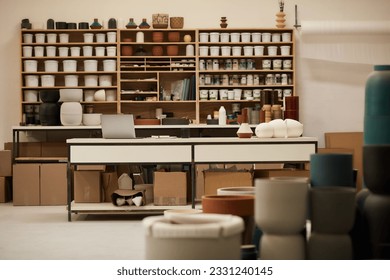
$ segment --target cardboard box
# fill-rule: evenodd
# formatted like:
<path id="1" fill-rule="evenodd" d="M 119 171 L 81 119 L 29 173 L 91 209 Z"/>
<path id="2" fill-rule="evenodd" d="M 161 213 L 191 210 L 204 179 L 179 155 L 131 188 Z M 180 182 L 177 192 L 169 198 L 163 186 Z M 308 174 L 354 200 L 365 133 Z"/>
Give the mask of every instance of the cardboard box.
<path id="1" fill-rule="evenodd" d="M 325 133 L 325 148 L 340 148 L 353 150 L 353 168 L 357 170 L 357 181 L 356 185 L 357 191 L 361 190 L 363 183 L 363 141 L 364 137 L 363 136 L 363 132 L 336 132 L 332 133 L 328 132 L 330 133 Z"/>
<path id="2" fill-rule="evenodd" d="M 253 186 L 253 173 L 250 171 L 240 171 L 218 170 L 204 170 L 204 181 L 205 195 L 213 195 L 217 194 L 217 188 L 228 187 L 249 186 Z"/>
<path id="3" fill-rule="evenodd" d="M 11 185 L 12 178 L 10 177 L 0 177 L 0 203 L 3 203 L 8 202 L 12 200 L 12 183 Z"/>
<path id="4" fill-rule="evenodd" d="M 74 202 L 101 202 L 101 175 L 100 171 L 74 171 Z"/>
<path id="5" fill-rule="evenodd" d="M 169 206 L 174 205 L 187 205 L 187 172 L 154 172 L 154 204 L 157 205 Z"/>
<path id="6" fill-rule="evenodd" d="M 4 177 L 11 176 L 12 176 L 12 154 L 11 150 L 4 150 L 0 151 L 0 176 Z"/>
<path id="7" fill-rule="evenodd" d="M 310 176 L 310 171 L 308 170 L 294 169 L 289 169 L 285 168 L 287 169 L 278 169 L 270 170 L 272 169 L 260 170 L 255 170 L 254 173 L 254 178 L 260 178 L 279 177 L 304 177 L 309 178 Z"/>
<path id="8" fill-rule="evenodd" d="M 40 164 L 13 164 L 13 205 L 18 206 L 36 206 L 40 205 Z"/>
<path id="9" fill-rule="evenodd" d="M 42 142 L 41 145 L 41 156 L 44 157 L 68 157 L 67 144 L 64 142 Z"/>
<path id="10" fill-rule="evenodd" d="M 41 157 L 42 151 L 41 143 L 39 142 L 21 142 L 19 148 L 19 156 L 22 157 Z"/>
<path id="11" fill-rule="evenodd" d="M 77 165 L 77 170 L 80 171 L 84 170 L 91 171 L 99 171 L 104 172 L 106 170 L 106 166 L 104 165 Z"/>
<path id="12" fill-rule="evenodd" d="M 106 172 L 102 173 L 102 183 L 103 193 L 103 197 L 102 201 L 105 202 L 112 202 L 111 197 L 112 193 L 119 188 L 118 185 L 118 177 L 116 172 L 114 171 L 112 172 Z"/>
<path id="13" fill-rule="evenodd" d="M 67 205 L 67 165 L 62 163 L 55 163 L 51 164 L 40 164 L 40 205 Z"/>

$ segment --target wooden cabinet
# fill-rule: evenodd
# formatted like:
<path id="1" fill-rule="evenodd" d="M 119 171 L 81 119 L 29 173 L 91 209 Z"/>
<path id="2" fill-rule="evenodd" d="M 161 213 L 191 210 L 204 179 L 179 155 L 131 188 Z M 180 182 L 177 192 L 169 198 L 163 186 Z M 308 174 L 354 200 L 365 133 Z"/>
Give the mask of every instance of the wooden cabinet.
<path id="1" fill-rule="evenodd" d="M 247 28 L 243 29 L 137 29 L 21 30 L 21 103 L 22 121 L 28 124 L 39 124 L 38 112 L 40 103 L 39 90 L 46 89 L 81 88 L 84 94 L 82 105 L 92 105 L 95 112 L 106 113 L 131 113 L 140 118 L 155 118 L 157 110 L 173 117 L 190 119 L 195 123 L 206 123 L 207 116 L 211 115 L 223 105 L 226 109 L 229 121 L 235 121 L 238 113 L 246 107 L 250 111 L 257 111 L 265 104 L 283 104 L 283 97 L 295 94 L 295 45 L 293 29 L 272 29 Z M 94 93 L 99 90 L 105 90 L 106 100 L 94 100 Z M 255 123 L 259 120 L 248 117 L 246 121 Z"/>

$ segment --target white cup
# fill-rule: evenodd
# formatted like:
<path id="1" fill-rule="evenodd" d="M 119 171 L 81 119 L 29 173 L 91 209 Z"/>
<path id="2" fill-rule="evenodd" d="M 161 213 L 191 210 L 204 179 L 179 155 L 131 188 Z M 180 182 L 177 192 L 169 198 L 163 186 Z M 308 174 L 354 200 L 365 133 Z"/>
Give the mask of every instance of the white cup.
<path id="1" fill-rule="evenodd" d="M 77 61 L 75 60 L 64 60 L 63 63 L 63 72 L 76 72 L 77 70 Z"/>
<path id="2" fill-rule="evenodd" d="M 234 93 L 234 100 L 241 100 L 242 93 L 242 89 L 233 89 Z"/>
<path id="3" fill-rule="evenodd" d="M 253 48 L 254 50 L 253 46 L 244 46 L 244 56 L 253 56 Z"/>
<path id="4" fill-rule="evenodd" d="M 115 72 L 116 70 L 116 60 L 103 60 L 103 71 L 108 72 Z"/>
<path id="5" fill-rule="evenodd" d="M 92 46 L 83 46 L 83 56 L 92 56 L 93 48 Z"/>
<path id="6" fill-rule="evenodd" d="M 242 48 L 241 46 L 233 46 L 232 49 L 232 55 L 235 56 L 241 56 L 241 52 Z"/>
<path id="7" fill-rule="evenodd" d="M 92 33 L 84 33 L 83 36 L 84 38 L 84 42 L 87 43 L 92 43 L 94 39 L 94 34 Z"/>
<path id="8" fill-rule="evenodd" d="M 87 102 L 93 102 L 94 100 L 94 96 L 95 90 L 85 90 L 84 93 L 84 101 Z"/>
<path id="9" fill-rule="evenodd" d="M 38 62 L 35 60 L 25 60 L 24 63 L 24 72 L 37 72 Z"/>
<path id="10" fill-rule="evenodd" d="M 42 75 L 41 78 L 41 86 L 44 87 L 54 87 L 55 85 L 55 76 L 53 75 Z"/>
<path id="11" fill-rule="evenodd" d="M 263 33 L 262 32 L 261 37 L 262 42 L 271 42 L 271 33 Z"/>
<path id="12" fill-rule="evenodd" d="M 49 57 L 55 57 L 56 55 L 56 47 L 54 46 L 46 46 L 46 56 Z"/>
<path id="13" fill-rule="evenodd" d="M 57 34 L 55 33 L 48 33 L 47 36 L 47 42 L 50 43 L 56 43 L 57 41 Z"/>
<path id="14" fill-rule="evenodd" d="M 45 68 L 45 72 L 58 72 L 58 61 L 54 60 L 45 60 L 44 62 Z"/>
<path id="15" fill-rule="evenodd" d="M 84 71 L 89 71 L 93 72 L 98 71 L 98 61 L 96 60 L 84 60 Z"/>
<path id="16" fill-rule="evenodd" d="M 59 56 L 62 57 L 67 57 L 69 54 L 69 48 L 67 47 L 61 47 L 57 48 L 59 49 Z"/>
<path id="17" fill-rule="evenodd" d="M 254 55 L 257 56 L 263 56 L 264 54 L 264 46 L 254 46 Z"/>
<path id="18" fill-rule="evenodd" d="M 208 56 L 208 51 L 209 47 L 207 46 L 200 46 L 199 49 L 199 55 L 202 56 Z"/>
<path id="19" fill-rule="evenodd" d="M 84 85 L 88 87 L 94 87 L 98 86 L 98 76 L 96 75 L 85 75 L 84 78 Z M 92 99 L 93 101 L 93 97 L 94 91 L 92 91 Z"/>
<path id="20" fill-rule="evenodd" d="M 219 38 L 220 34 L 219 32 L 211 32 L 210 35 L 210 42 L 215 43 L 219 42 Z"/>
<path id="21" fill-rule="evenodd" d="M 267 47 L 268 53 L 268 55 L 271 56 L 276 56 L 277 54 L 277 48 L 279 47 L 275 46 L 269 46 Z"/>
<path id="22" fill-rule="evenodd" d="M 252 42 L 261 42 L 261 33 L 257 32 L 253 32 L 255 33 L 252 33 Z"/>
<path id="23" fill-rule="evenodd" d="M 281 70 L 282 66 L 282 60 L 280 59 L 274 59 L 272 62 L 273 71 L 274 70 Z"/>
<path id="24" fill-rule="evenodd" d="M 45 43 L 45 34 L 43 33 L 38 33 L 36 34 L 35 35 L 35 42 L 38 43 Z"/>
<path id="25" fill-rule="evenodd" d="M 68 87 L 77 87 L 78 85 L 78 75 L 65 75 L 65 86 Z"/>
<path id="26" fill-rule="evenodd" d="M 32 52 L 33 48 L 30 46 L 23 46 L 22 51 L 23 49 L 23 57 L 32 57 Z"/>
<path id="27" fill-rule="evenodd" d="M 231 33 L 230 36 L 230 41 L 235 43 L 240 42 L 240 33 Z"/>
<path id="28" fill-rule="evenodd" d="M 107 32 L 107 42 L 116 42 L 116 32 Z"/>
<path id="29" fill-rule="evenodd" d="M 270 36 L 272 36 L 272 42 L 281 42 L 281 34 L 279 33 L 274 33 Z"/>
<path id="30" fill-rule="evenodd" d="M 112 86 L 112 76 L 110 75 L 99 75 L 99 86 L 105 86 L 103 87 Z"/>
<path id="31" fill-rule="evenodd" d="M 71 56 L 74 57 L 78 57 L 80 56 L 80 52 L 81 48 L 79 47 L 72 47 L 70 48 L 71 54 Z"/>
<path id="32" fill-rule="evenodd" d="M 42 46 L 35 46 L 34 49 L 34 56 L 37 57 L 43 57 L 44 55 L 44 47 Z"/>
<path id="33" fill-rule="evenodd" d="M 106 90 L 106 101 L 115 101 L 117 100 L 116 91 L 117 90 Z"/>
<path id="34" fill-rule="evenodd" d="M 33 43 L 33 34 L 23 34 L 23 43 L 29 44 Z"/>
<path id="35" fill-rule="evenodd" d="M 206 89 L 201 89 L 199 95 L 200 93 L 200 99 L 203 100 L 207 100 L 208 98 L 208 90 Z"/>
<path id="36" fill-rule="evenodd" d="M 281 49 L 281 55 L 290 55 L 290 46 L 282 46 L 280 47 Z"/>
<path id="37" fill-rule="evenodd" d="M 95 47 L 95 56 L 105 56 L 105 47 Z"/>
<path id="38" fill-rule="evenodd" d="M 26 75 L 25 78 L 25 83 L 27 87 L 37 87 L 39 84 L 39 76 L 37 75 Z"/>
<path id="39" fill-rule="evenodd" d="M 23 92 L 24 98 L 23 100 L 27 102 L 37 102 L 38 100 L 38 91 L 36 90 L 26 90 Z"/>
<path id="40" fill-rule="evenodd" d="M 106 34 L 104 33 L 97 33 L 96 36 L 96 42 L 100 43 L 104 43 L 105 41 Z"/>
<path id="41" fill-rule="evenodd" d="M 290 42 L 291 40 L 291 33 L 282 33 L 282 42 Z"/>
<path id="42" fill-rule="evenodd" d="M 202 43 L 208 42 L 209 40 L 209 33 L 199 33 L 199 41 Z"/>
<path id="43" fill-rule="evenodd" d="M 69 41 L 69 34 L 65 33 L 61 33 L 60 35 L 59 33 L 59 42 L 62 43 L 68 43 Z"/>
<path id="44" fill-rule="evenodd" d="M 241 33 L 241 42 L 247 43 L 251 41 L 251 34 L 246 32 L 242 32 L 244 33 Z"/>
<path id="45" fill-rule="evenodd" d="M 116 56 L 116 47 L 114 46 L 108 46 L 110 47 L 106 47 L 106 50 L 107 56 Z"/>
<path id="46" fill-rule="evenodd" d="M 223 43 L 228 42 L 229 42 L 230 38 L 230 34 L 228 33 L 220 33 L 220 42 L 225 42 Z"/>

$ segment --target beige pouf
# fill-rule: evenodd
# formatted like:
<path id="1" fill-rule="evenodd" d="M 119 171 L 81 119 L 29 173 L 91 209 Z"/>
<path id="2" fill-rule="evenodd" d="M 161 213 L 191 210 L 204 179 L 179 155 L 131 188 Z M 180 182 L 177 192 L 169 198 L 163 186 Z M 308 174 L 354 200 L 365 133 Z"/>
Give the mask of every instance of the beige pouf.
<path id="1" fill-rule="evenodd" d="M 191 214 L 175 215 L 176 219 L 172 220 L 164 216 L 151 216 L 143 219 L 143 224 L 145 231 L 145 253 L 146 259 L 167 260 L 178 259 L 194 260 L 217 259 L 240 259 L 241 234 L 244 229 L 244 223 L 242 218 L 233 215 L 215 214 Z"/>
<path id="2" fill-rule="evenodd" d="M 305 239 L 302 233 L 306 224 L 308 193 L 308 183 L 304 180 L 268 179 L 257 179 L 255 182 L 256 193 L 255 202 L 255 220 L 257 225 L 263 232 L 260 241 L 260 248 L 259 253 L 260 259 L 286 260 L 288 259 L 292 260 L 305 259 L 306 257 Z"/>

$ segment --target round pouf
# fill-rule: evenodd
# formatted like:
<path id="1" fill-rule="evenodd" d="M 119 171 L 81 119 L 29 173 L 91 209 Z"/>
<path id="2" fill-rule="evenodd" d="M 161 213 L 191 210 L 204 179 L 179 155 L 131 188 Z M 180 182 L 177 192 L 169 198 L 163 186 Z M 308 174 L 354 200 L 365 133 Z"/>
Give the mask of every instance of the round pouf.
<path id="1" fill-rule="evenodd" d="M 355 190 L 347 187 L 339 187 L 331 187 L 311 188 L 309 198 L 311 225 L 311 230 L 315 232 L 330 234 L 347 234 L 352 228 L 354 223 L 356 207 L 355 198 Z"/>
<path id="2" fill-rule="evenodd" d="M 389 223 L 390 215 L 390 196 L 386 195 L 379 195 L 371 193 L 367 197 L 365 201 L 364 208 L 364 216 L 367 223 L 369 232 L 371 248 L 372 256 L 375 259 L 390 259 L 390 221 Z"/>
<path id="3" fill-rule="evenodd" d="M 353 173 L 353 169 L 352 154 L 312 154 L 310 158 L 310 183 L 312 187 L 323 186 L 339 186 L 354 187 Z"/>
<path id="4" fill-rule="evenodd" d="M 151 216 L 143 219 L 143 225 L 145 229 L 145 245 L 146 259 L 153 260 L 183 260 L 232 259 L 240 259 L 241 234 L 244 228 L 243 220 L 239 216 L 216 214 L 194 214 L 187 215 L 183 214 L 181 217 L 181 223 L 175 222 L 163 216 Z"/>
<path id="5" fill-rule="evenodd" d="M 272 179 L 257 179 L 255 182 L 255 220 L 257 225 L 263 232 L 260 241 L 259 251 L 260 259 L 305 259 L 305 238 L 302 232 L 306 225 L 308 190 L 308 183 L 304 181 L 293 181 Z"/>
<path id="6" fill-rule="evenodd" d="M 352 259 L 352 244 L 351 239 L 348 235 L 342 234 L 330 234 L 312 233 L 308 241 L 307 250 L 307 255 L 308 259 L 313 260 L 347 260 Z"/>
<path id="7" fill-rule="evenodd" d="M 390 145 L 363 145 L 363 175 L 364 181 L 367 188 L 374 193 L 381 194 L 390 195 Z"/>
<path id="8" fill-rule="evenodd" d="M 244 221 L 245 225 L 245 229 L 242 236 L 242 244 L 252 244 L 252 241 L 254 229 L 254 199 L 255 199 L 253 195 L 207 195 L 202 197 L 202 209 L 204 213 L 228 214 L 240 216 Z"/>

